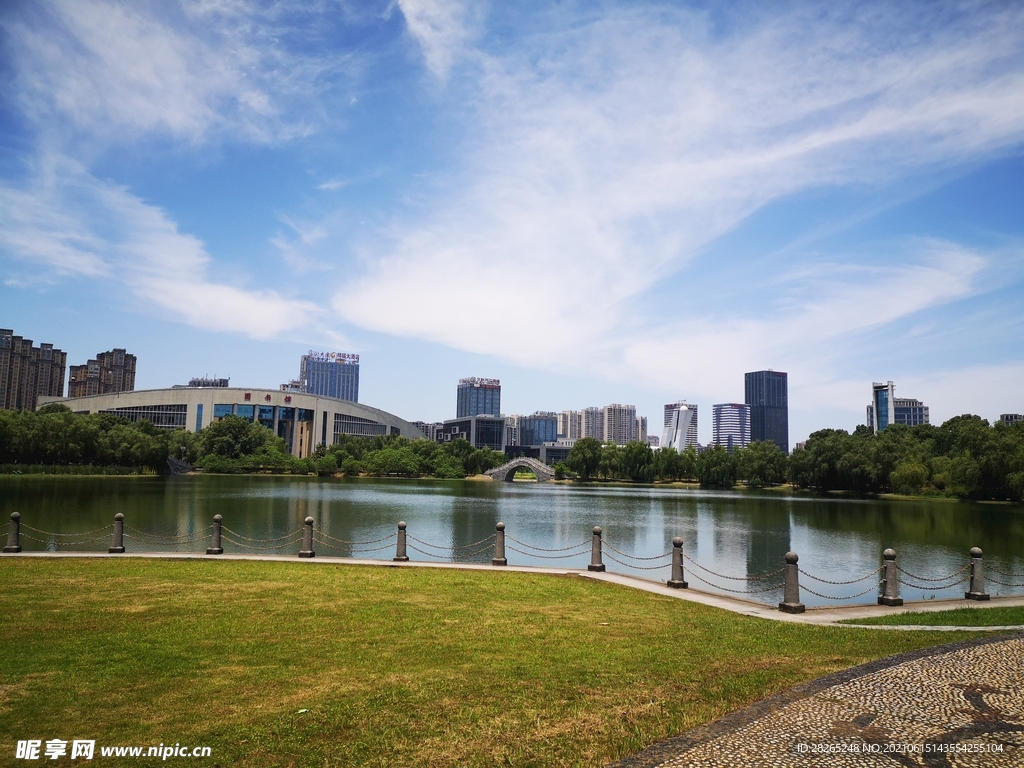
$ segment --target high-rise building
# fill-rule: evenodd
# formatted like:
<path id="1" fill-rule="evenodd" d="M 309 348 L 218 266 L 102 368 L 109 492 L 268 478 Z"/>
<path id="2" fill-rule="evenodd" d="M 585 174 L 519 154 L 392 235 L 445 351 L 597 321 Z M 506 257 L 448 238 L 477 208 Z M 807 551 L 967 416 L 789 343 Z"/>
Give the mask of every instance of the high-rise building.
<path id="1" fill-rule="evenodd" d="M 722 446 L 731 452 L 735 449 L 745 447 L 751 440 L 751 419 L 750 408 L 747 404 L 727 403 L 713 405 L 712 420 L 712 444 Z"/>
<path id="2" fill-rule="evenodd" d="M 47 343 L 34 347 L 31 340 L 15 335 L 11 329 L 0 329 L 0 408 L 7 410 L 35 410 L 38 396 L 64 397 L 66 354 Z"/>
<path id="3" fill-rule="evenodd" d="M 358 403 L 359 387 L 359 355 L 349 353 L 321 352 L 311 351 L 301 357 L 299 380 L 304 393 L 314 394 Z"/>
<path id="4" fill-rule="evenodd" d="M 1020 414 L 1000 414 L 1000 421 L 1007 426 L 1009 426 L 1013 424 L 1024 420 L 1024 415 Z"/>
<path id="5" fill-rule="evenodd" d="M 661 440 L 661 448 L 674 448 L 678 453 L 691 446 L 696 447 L 697 443 L 695 435 L 691 430 L 691 423 L 696 420 L 696 413 L 695 406 L 680 405 L 672 408 L 668 415 L 669 419 L 664 428 Z"/>
<path id="6" fill-rule="evenodd" d="M 647 443 L 648 436 L 647 417 L 639 416 L 636 419 L 634 435 L 634 440 L 644 443 Z"/>
<path id="7" fill-rule="evenodd" d="M 558 414 L 558 436 L 562 438 L 574 440 L 578 439 L 582 437 L 582 416 L 580 411 L 567 410 Z"/>
<path id="8" fill-rule="evenodd" d="M 601 409 L 601 413 L 603 428 L 604 442 L 610 442 L 619 445 L 624 445 L 629 442 L 636 440 L 636 407 L 631 405 L 611 404 Z"/>
<path id="9" fill-rule="evenodd" d="M 521 445 L 519 427 L 522 416 L 518 415 L 505 416 L 505 446 L 517 446 Z"/>
<path id="10" fill-rule="evenodd" d="M 763 371 L 749 372 L 745 374 L 745 404 L 750 405 L 750 441 L 772 441 L 787 454 L 789 453 L 788 428 L 788 373 L 768 369 Z"/>
<path id="11" fill-rule="evenodd" d="M 457 409 L 456 418 L 462 418 L 480 415 L 500 416 L 500 395 L 501 391 L 500 380 L 474 377 L 459 379 L 457 394 Z"/>
<path id="12" fill-rule="evenodd" d="M 90 359 L 86 364 L 69 367 L 68 398 L 74 398 L 134 391 L 136 371 L 136 356 L 128 353 L 121 347 L 106 352 L 98 353 L 95 359 Z"/>
<path id="13" fill-rule="evenodd" d="M 553 412 L 535 412 L 534 414 L 520 418 L 518 427 L 519 445 L 528 446 L 538 446 L 548 442 L 555 442 L 557 438 L 557 414 Z"/>
<path id="14" fill-rule="evenodd" d="M 664 405 L 664 427 L 668 427 L 672 423 L 673 415 L 673 410 L 685 407 L 691 412 L 686 428 L 685 441 L 685 447 L 697 447 L 699 443 L 698 436 L 698 406 L 695 404 L 690 404 L 684 400 Z M 664 439 L 661 444 L 665 445 Z"/>
<path id="15" fill-rule="evenodd" d="M 604 425 L 603 420 L 602 409 L 595 407 L 587 407 L 580 412 L 581 418 L 581 438 L 592 438 L 601 442 L 605 441 Z"/>
<path id="16" fill-rule="evenodd" d="M 886 383 L 876 382 L 872 384 L 872 402 L 866 407 L 866 422 L 876 434 L 891 424 L 903 424 L 910 426 L 929 424 L 929 408 L 920 401 L 912 398 L 894 398 L 894 385 L 891 380 Z"/>
<path id="17" fill-rule="evenodd" d="M 415 421 L 411 423 L 421 431 L 426 439 L 432 442 L 438 442 L 438 434 L 443 431 L 443 422 L 431 422 Z"/>

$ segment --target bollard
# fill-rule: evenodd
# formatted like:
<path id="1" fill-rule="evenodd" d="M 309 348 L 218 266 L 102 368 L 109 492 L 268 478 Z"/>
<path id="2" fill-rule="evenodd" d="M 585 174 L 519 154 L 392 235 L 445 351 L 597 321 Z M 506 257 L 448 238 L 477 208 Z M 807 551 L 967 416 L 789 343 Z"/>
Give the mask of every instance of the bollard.
<path id="1" fill-rule="evenodd" d="M 20 544 L 20 513 L 16 511 L 10 514 L 10 519 L 7 543 L 3 550 L 4 553 L 17 553 L 22 551 Z"/>
<path id="2" fill-rule="evenodd" d="M 314 521 L 312 517 L 306 516 L 304 523 L 305 525 L 303 535 L 303 548 L 298 555 L 301 558 L 312 558 L 316 555 L 313 549 L 313 523 Z"/>
<path id="3" fill-rule="evenodd" d="M 688 584 L 684 580 L 682 551 L 683 541 L 682 537 L 676 537 L 672 539 L 673 548 L 672 553 L 671 578 L 667 582 L 668 586 L 674 588 L 687 588 Z"/>
<path id="4" fill-rule="evenodd" d="M 206 550 L 206 554 L 211 555 L 217 555 L 222 554 L 224 550 L 221 545 L 222 517 L 220 514 L 216 514 L 213 519 L 213 530 L 211 542 L 211 546 Z"/>
<path id="5" fill-rule="evenodd" d="M 123 543 L 124 517 L 123 513 L 116 513 L 115 518 L 112 546 L 108 549 L 108 553 L 125 553 L 125 548 Z"/>
<path id="6" fill-rule="evenodd" d="M 403 521 L 398 522 L 398 533 L 396 549 L 396 555 L 392 560 L 396 562 L 405 562 L 409 561 L 406 551 L 406 532 L 407 524 Z"/>
<path id="7" fill-rule="evenodd" d="M 798 554 L 790 550 L 785 556 L 784 587 L 784 601 L 779 603 L 779 610 L 788 613 L 805 613 L 805 605 L 800 601 L 799 582 Z"/>
<path id="8" fill-rule="evenodd" d="M 602 560 L 602 528 L 596 525 L 592 530 L 592 560 L 588 567 L 588 571 L 597 572 L 605 572 L 605 566 Z"/>
<path id="9" fill-rule="evenodd" d="M 970 562 L 970 591 L 965 593 L 965 599 L 980 601 L 985 601 L 990 600 L 990 595 L 985 592 L 983 565 L 982 560 L 983 554 L 981 548 L 975 547 L 970 550 L 971 561 Z"/>
<path id="10" fill-rule="evenodd" d="M 896 561 L 896 552 L 892 549 L 886 549 L 883 553 L 884 562 L 883 585 L 883 593 L 879 596 L 877 601 L 879 605 L 894 606 L 903 606 L 903 600 L 899 595 L 899 587 Z"/>
<path id="11" fill-rule="evenodd" d="M 491 562 L 495 566 L 507 566 L 507 559 L 505 555 L 505 524 L 499 521 L 496 525 L 496 533 L 495 552 L 494 557 Z"/>

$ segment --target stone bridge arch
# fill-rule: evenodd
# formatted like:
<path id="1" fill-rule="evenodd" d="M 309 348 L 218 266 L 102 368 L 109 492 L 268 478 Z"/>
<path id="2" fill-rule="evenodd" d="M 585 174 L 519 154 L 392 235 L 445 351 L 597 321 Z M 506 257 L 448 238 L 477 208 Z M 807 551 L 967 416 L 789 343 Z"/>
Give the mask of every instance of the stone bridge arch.
<path id="1" fill-rule="evenodd" d="M 552 468 L 536 459 L 527 457 L 519 457 L 484 473 L 493 479 L 508 482 L 512 482 L 518 469 L 525 469 L 534 473 L 537 477 L 538 482 L 545 482 L 554 479 L 554 472 Z"/>

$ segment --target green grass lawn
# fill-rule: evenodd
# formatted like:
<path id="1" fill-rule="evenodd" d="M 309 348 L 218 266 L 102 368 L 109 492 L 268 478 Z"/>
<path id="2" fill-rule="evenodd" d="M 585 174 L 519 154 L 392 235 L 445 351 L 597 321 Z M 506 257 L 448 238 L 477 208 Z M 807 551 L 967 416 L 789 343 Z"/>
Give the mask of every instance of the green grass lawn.
<path id="1" fill-rule="evenodd" d="M 282 766 L 454 766 L 601 765 L 808 679 L 893 653 L 963 639 L 967 633 L 865 631 L 789 624 L 744 617 L 692 603 L 580 578 L 515 573 L 232 561 L 0 558 L 0 734 L 0 748 L 12 759 L 17 739 L 96 738 L 98 745 L 211 745 L 214 757 L 203 765 Z"/>
<path id="2" fill-rule="evenodd" d="M 977 608 L 962 608 L 933 612 L 906 612 L 874 618 L 843 620 L 843 624 L 878 625 L 914 625 L 980 627 L 985 626 L 1024 626 L 1024 606 L 988 607 Z"/>

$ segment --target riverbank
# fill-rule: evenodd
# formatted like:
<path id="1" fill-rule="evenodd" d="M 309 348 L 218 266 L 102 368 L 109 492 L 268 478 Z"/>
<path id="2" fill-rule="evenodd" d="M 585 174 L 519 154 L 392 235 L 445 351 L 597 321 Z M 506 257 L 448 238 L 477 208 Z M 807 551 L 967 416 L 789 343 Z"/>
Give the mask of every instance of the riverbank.
<path id="1" fill-rule="evenodd" d="M 306 563 L 20 557 L 0 560 L 5 606 L 0 642 L 19 651 L 0 658 L 0 684 L 6 689 L 3 731 L 8 742 L 38 734 L 67 739 L 83 733 L 103 744 L 183 744 L 212 746 L 215 763 L 249 766 L 292 764 L 298 766 L 408 764 L 445 766 L 513 764 L 602 765 L 793 685 L 884 656 L 968 637 L 968 632 L 883 632 L 766 621 L 594 580 L 505 572 L 477 572 L 442 568 L 318 567 L 313 580 Z"/>

